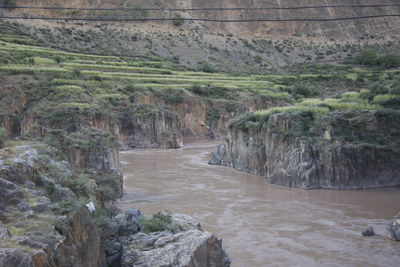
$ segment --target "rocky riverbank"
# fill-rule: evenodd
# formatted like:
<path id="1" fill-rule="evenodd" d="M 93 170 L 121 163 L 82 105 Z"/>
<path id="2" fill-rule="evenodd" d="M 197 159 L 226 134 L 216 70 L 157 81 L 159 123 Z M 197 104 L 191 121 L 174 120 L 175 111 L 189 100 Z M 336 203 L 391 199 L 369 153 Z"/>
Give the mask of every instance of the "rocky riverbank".
<path id="1" fill-rule="evenodd" d="M 210 233 L 202 231 L 199 223 L 184 215 L 162 213 L 147 220 L 138 210 L 129 210 L 123 214 L 118 214 L 110 201 L 121 195 L 121 185 L 117 175 L 121 170 L 110 162 L 110 158 L 98 151 L 97 157 L 101 157 L 103 161 L 96 160 L 96 164 L 89 170 L 91 155 L 85 161 L 88 165 L 75 167 L 65 160 L 56 161 L 59 151 L 43 143 L 28 141 L 20 141 L 0 151 L 0 266 L 130 266 L 134 265 L 149 266 L 230 266 L 230 260 L 222 248 L 222 241 Z M 112 149 L 107 152 L 112 154 Z"/>

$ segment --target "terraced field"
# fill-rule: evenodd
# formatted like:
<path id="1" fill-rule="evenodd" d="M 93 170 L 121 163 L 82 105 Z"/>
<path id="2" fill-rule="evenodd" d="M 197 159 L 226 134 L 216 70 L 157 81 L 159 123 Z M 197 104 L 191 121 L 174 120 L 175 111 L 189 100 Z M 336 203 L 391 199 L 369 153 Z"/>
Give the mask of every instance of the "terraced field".
<path id="1" fill-rule="evenodd" d="M 373 69 L 364 69 L 348 66 L 334 66 L 314 70 L 310 73 L 301 73 L 297 75 L 257 75 L 241 76 L 219 73 L 211 73 L 189 70 L 181 70 L 179 66 L 169 61 L 145 61 L 136 59 L 65 52 L 21 43 L 30 43 L 29 39 L 24 37 L 0 35 L 0 57 L 1 63 L 0 70 L 5 74 L 30 74 L 37 75 L 41 74 L 49 78 L 50 84 L 55 86 L 70 85 L 80 86 L 89 95 L 98 95 L 102 98 L 107 95 L 131 97 L 139 92 L 144 93 L 149 92 L 170 93 L 174 89 L 179 94 L 187 94 L 219 99 L 240 100 L 244 97 L 260 97 L 266 100 L 283 100 L 291 103 L 298 98 L 314 96 L 320 94 L 333 94 L 338 90 L 325 90 L 326 83 L 332 83 L 335 88 L 339 83 L 360 85 L 373 81 L 385 80 L 398 70 L 385 71 Z M 129 86 L 129 92 L 120 88 Z M 299 90 L 298 85 L 304 86 Z"/>

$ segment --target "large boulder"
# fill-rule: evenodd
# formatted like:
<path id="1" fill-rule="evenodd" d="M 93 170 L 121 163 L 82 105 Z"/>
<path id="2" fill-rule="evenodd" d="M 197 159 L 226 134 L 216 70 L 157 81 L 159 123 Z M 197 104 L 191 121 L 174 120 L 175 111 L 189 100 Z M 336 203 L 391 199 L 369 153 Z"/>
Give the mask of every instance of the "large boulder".
<path id="1" fill-rule="evenodd" d="M 171 224 L 168 231 L 153 232 L 148 234 L 141 232 L 132 235 L 127 239 L 123 240 L 123 253 L 121 261 L 121 266 L 185 266 L 189 267 L 200 266 L 211 266 L 220 267 L 230 266 L 230 260 L 222 247 L 222 240 L 217 238 L 211 233 L 202 231 L 199 223 L 189 216 L 178 214 L 171 215 Z"/>
<path id="2" fill-rule="evenodd" d="M 130 242 L 132 245 L 124 248 L 122 260 L 122 266 L 185 266 L 189 267 L 200 266 L 230 266 L 230 260 L 222 248 L 222 240 L 217 238 L 211 233 L 198 230 L 189 230 L 175 234 L 168 231 L 158 232 L 148 234 L 140 233 L 133 236 Z"/>

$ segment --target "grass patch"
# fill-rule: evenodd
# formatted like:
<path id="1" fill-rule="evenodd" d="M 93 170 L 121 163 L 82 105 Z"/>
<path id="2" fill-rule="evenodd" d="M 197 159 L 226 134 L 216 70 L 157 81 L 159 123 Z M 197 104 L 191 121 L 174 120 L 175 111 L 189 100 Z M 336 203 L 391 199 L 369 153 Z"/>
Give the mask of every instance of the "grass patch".
<path id="1" fill-rule="evenodd" d="M 159 212 L 159 213 L 153 215 L 151 218 L 147 219 L 143 217 L 139 218 L 139 221 L 141 225 L 141 231 L 145 233 L 148 233 L 162 231 L 169 230 L 167 231 L 172 231 L 171 224 L 171 214 L 167 212 L 163 212 L 163 213 Z"/>

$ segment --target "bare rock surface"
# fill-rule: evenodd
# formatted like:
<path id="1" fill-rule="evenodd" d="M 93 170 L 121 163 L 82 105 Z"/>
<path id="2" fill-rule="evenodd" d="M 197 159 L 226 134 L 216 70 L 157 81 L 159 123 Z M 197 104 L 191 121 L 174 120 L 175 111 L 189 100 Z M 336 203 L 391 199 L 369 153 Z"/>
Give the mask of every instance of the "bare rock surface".
<path id="1" fill-rule="evenodd" d="M 400 241 L 400 212 L 398 215 L 394 217 L 393 221 L 388 225 L 386 229 L 387 237 L 392 240 L 396 241 Z"/>
<path id="2" fill-rule="evenodd" d="M 398 137 L 386 134 L 400 122 L 398 117 L 390 119 L 376 112 L 362 111 L 356 116 L 364 122 L 356 127 L 353 122 L 355 114 L 345 113 L 332 114 L 324 118 L 323 124 L 306 114 L 297 113 L 293 114 L 281 113 L 273 115 L 259 128 L 244 130 L 237 126 L 230 127 L 228 146 L 219 145 L 217 153 L 212 154 L 210 163 L 222 165 L 227 164 L 235 169 L 257 175 L 265 176 L 269 183 L 306 189 L 322 188 L 327 189 L 359 189 L 374 188 L 400 185 L 400 158 L 397 151 L 400 146 Z"/>
<path id="3" fill-rule="evenodd" d="M 164 218 L 168 218 L 169 224 L 164 227 L 169 230 L 162 230 L 154 232 L 143 232 L 143 224 L 147 219 L 143 216 L 139 210 L 129 209 L 123 214 L 118 215 L 113 219 L 115 226 L 110 226 L 107 235 L 107 241 L 103 244 L 109 266 L 217 266 L 230 266 L 230 260 L 222 247 L 222 240 L 217 238 L 211 233 L 202 230 L 199 222 L 189 216 L 181 214 L 158 213 Z"/>

